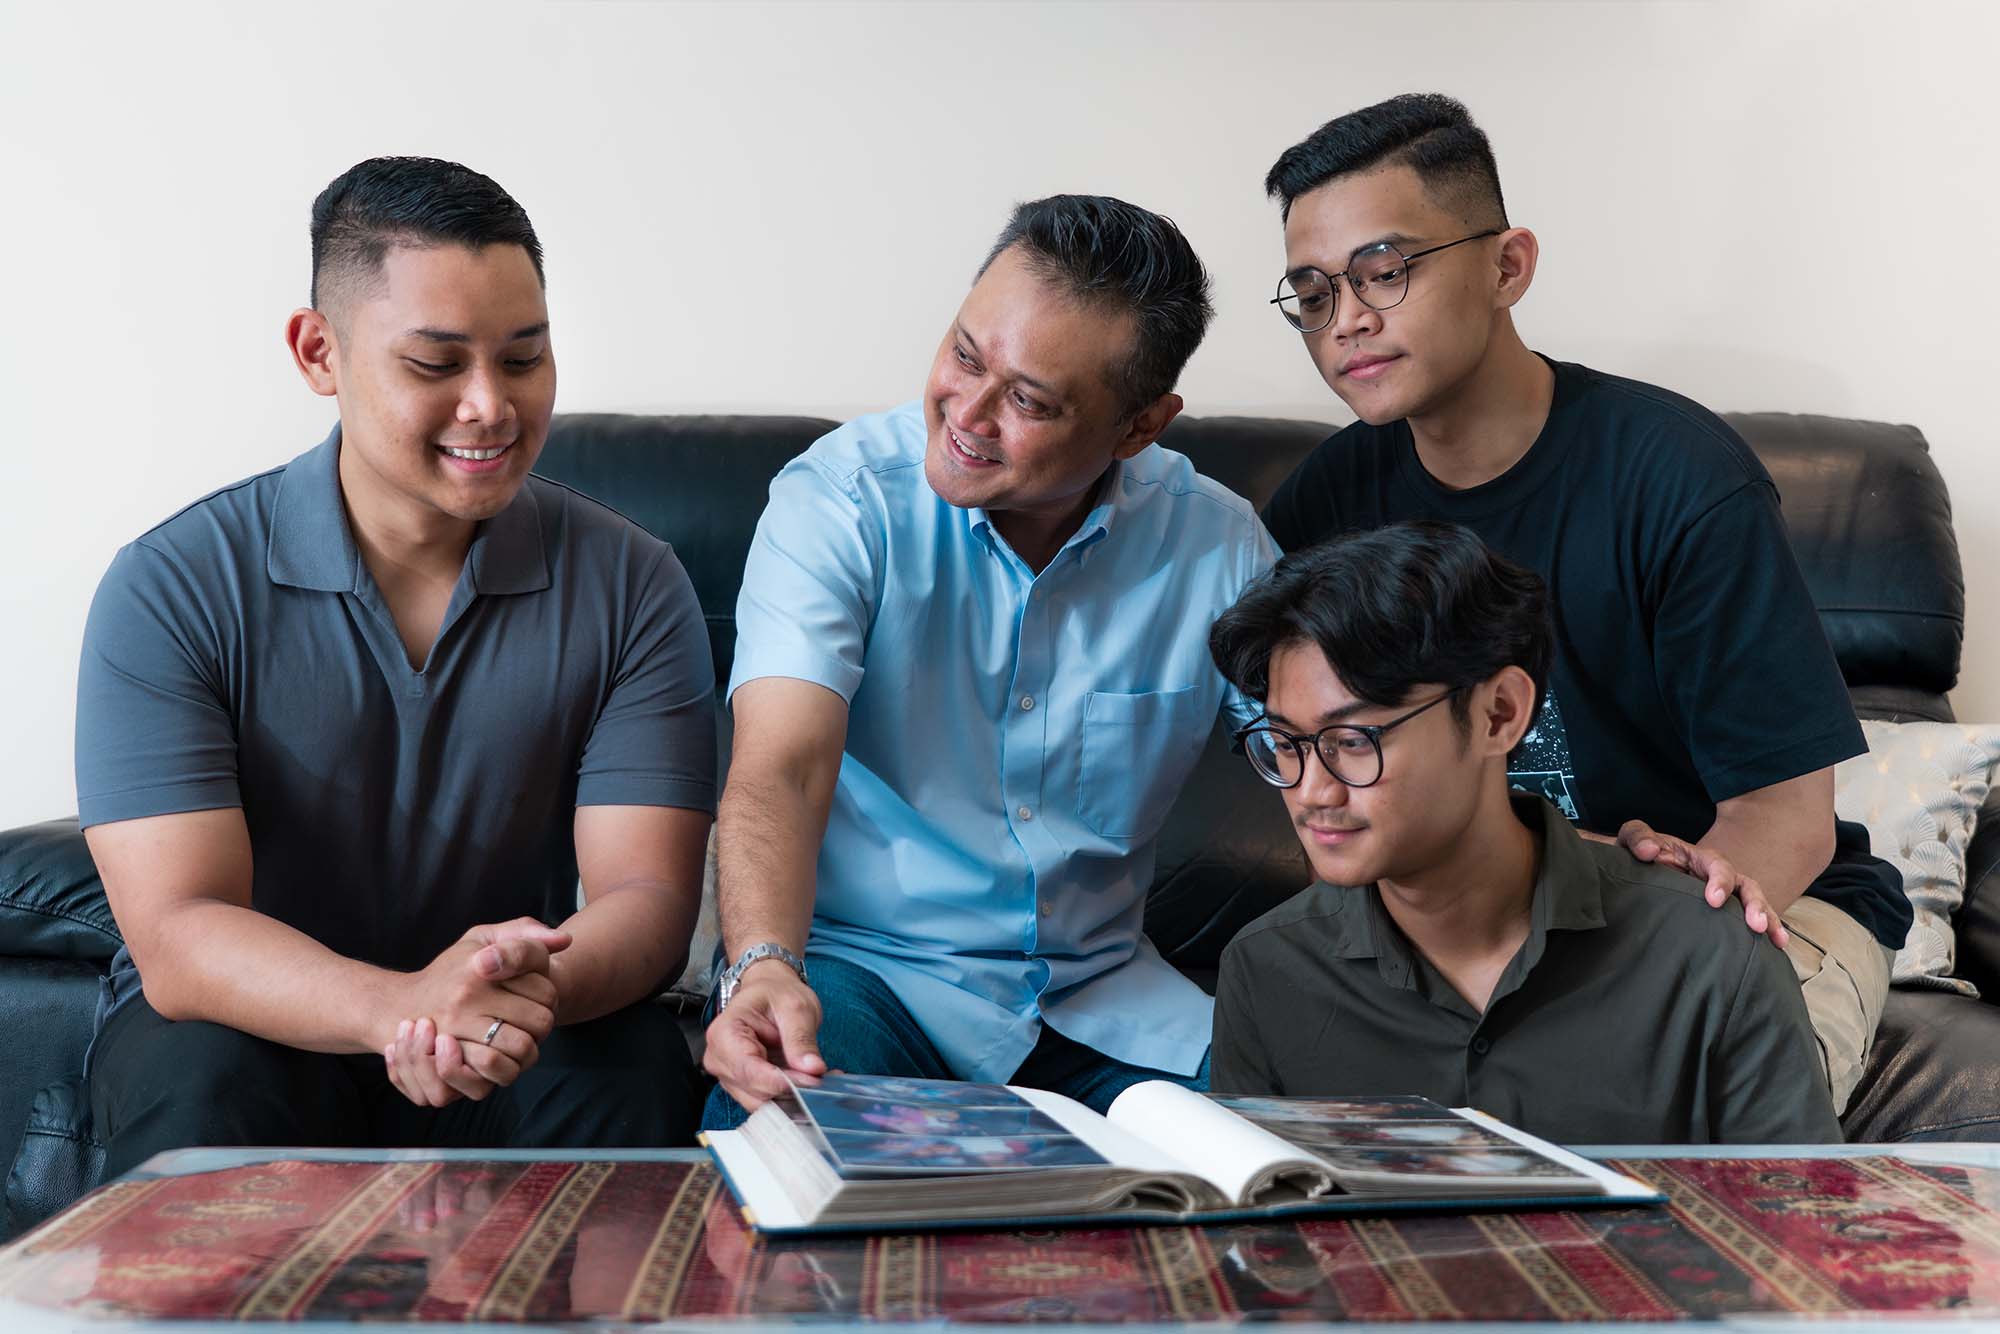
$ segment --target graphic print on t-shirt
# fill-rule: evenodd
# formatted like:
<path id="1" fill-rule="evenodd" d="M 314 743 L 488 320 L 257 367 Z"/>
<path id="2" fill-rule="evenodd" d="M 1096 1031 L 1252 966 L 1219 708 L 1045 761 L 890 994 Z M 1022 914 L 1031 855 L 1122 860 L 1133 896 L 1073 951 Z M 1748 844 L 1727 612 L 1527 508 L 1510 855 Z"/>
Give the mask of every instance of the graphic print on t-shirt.
<path id="1" fill-rule="evenodd" d="M 1575 798 L 1576 782 L 1562 717 L 1554 691 L 1552 686 L 1546 690 L 1542 706 L 1534 725 L 1524 737 L 1510 758 L 1509 783 L 1516 790 L 1542 796 L 1553 804 L 1573 823 L 1580 821 L 1580 811 Z"/>

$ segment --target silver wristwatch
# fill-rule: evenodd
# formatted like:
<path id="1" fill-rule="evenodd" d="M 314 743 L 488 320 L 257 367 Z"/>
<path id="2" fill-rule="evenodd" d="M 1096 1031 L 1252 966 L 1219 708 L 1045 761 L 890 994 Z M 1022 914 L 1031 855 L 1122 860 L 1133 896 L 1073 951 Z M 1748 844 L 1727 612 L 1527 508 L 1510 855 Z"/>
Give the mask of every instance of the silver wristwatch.
<path id="1" fill-rule="evenodd" d="M 718 1013 L 727 1007 L 743 974 L 751 965 L 768 958 L 780 959 L 794 970 L 803 984 L 808 982 L 806 966 L 803 960 L 784 946 L 774 942 L 765 942 L 750 947 L 731 965 L 722 971 L 717 980 L 716 995 Z"/>

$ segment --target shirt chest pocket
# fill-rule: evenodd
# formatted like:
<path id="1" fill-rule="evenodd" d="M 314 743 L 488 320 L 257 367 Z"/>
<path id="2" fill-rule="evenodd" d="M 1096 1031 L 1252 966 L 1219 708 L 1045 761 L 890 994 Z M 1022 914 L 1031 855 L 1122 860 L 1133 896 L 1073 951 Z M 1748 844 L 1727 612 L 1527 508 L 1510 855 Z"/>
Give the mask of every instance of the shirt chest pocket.
<path id="1" fill-rule="evenodd" d="M 1209 692 L 1197 686 L 1179 690 L 1131 693 L 1089 692 L 1084 696 L 1077 807 L 1082 823 L 1102 837 L 1124 840 L 1147 839 L 1157 833 L 1206 742 L 1216 706 Z"/>

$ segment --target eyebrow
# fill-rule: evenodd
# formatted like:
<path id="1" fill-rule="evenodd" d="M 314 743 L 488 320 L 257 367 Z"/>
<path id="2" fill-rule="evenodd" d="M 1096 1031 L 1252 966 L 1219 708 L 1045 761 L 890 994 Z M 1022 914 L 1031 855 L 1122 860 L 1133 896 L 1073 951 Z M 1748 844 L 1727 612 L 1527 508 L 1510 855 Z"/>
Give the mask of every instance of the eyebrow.
<path id="1" fill-rule="evenodd" d="M 1422 238 L 1399 232 L 1392 232 L 1363 243 L 1350 251 L 1347 258 L 1351 265 L 1354 256 L 1379 245 L 1387 244 L 1401 249 Z M 1290 269 L 1285 275 L 1287 279 L 1295 281 L 1309 272 L 1327 272 L 1312 264 L 1303 264 Z"/>
<path id="2" fill-rule="evenodd" d="M 404 336 L 419 338 L 431 342 L 453 344 L 469 344 L 472 340 L 470 336 L 461 332 L 424 327 L 407 330 Z M 549 322 L 543 321 L 516 331 L 505 341 L 515 342 L 541 336 L 549 330 Z"/>
<path id="3" fill-rule="evenodd" d="M 1045 395 L 1052 398 L 1061 399 L 1062 395 L 1054 387 L 1016 370 L 1010 377 L 1028 385 Z M 976 341 L 960 321 L 954 320 L 954 327 L 961 338 L 970 345 L 973 352 L 983 360 L 984 357 Z"/>
<path id="4" fill-rule="evenodd" d="M 1356 714 L 1376 707 L 1363 700 L 1354 700 L 1345 705 L 1324 712 L 1318 717 L 1317 726 L 1322 727 L 1343 722 Z M 1298 726 L 1288 718 L 1266 708 L 1266 720 L 1276 723 L 1289 730 Z"/>
<path id="5" fill-rule="evenodd" d="M 1402 248 L 1422 238 L 1402 232 L 1393 232 L 1366 242 L 1349 252 L 1350 262 L 1354 255 L 1380 245 L 1386 244 Z"/>

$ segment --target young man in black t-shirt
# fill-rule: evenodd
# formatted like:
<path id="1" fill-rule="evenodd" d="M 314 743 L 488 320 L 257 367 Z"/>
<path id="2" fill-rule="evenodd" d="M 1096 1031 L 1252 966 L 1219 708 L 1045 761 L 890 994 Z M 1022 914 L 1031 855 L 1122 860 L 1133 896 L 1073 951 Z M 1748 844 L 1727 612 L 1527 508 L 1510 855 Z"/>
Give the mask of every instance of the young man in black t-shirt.
<path id="1" fill-rule="evenodd" d="M 1886 998 L 1891 961 L 1912 920 L 1897 872 L 1868 853 L 1865 829 L 1833 819 L 1833 764 L 1866 750 L 1845 686 L 1789 546 L 1770 476 L 1739 436 L 1711 412 L 1666 390 L 1540 357 L 1523 343 L 1509 314 L 1533 281 L 1539 246 L 1531 231 L 1508 226 L 1490 145 L 1460 103 L 1438 95 L 1405 95 L 1331 121 L 1280 157 L 1265 182 L 1284 215 L 1287 272 L 1275 300 L 1333 390 L 1361 420 L 1324 442 L 1273 495 L 1264 519 L 1287 552 L 1342 531 L 1412 518 L 1452 519 L 1543 577 L 1550 587 L 1557 644 L 1541 720 L 1513 759 L 1514 785 L 1546 796 L 1585 831 L 1707 879 L 1712 905 L 1740 898 L 1748 926 L 1787 950 L 1805 995 L 1837 1109 L 1846 1108 Z"/>

